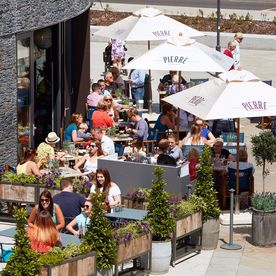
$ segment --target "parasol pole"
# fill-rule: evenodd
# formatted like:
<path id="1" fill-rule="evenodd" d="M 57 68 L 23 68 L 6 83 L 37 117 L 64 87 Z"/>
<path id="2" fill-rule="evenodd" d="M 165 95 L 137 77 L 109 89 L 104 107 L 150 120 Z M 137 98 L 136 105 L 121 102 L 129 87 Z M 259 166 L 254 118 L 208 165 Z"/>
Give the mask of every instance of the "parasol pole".
<path id="1" fill-rule="evenodd" d="M 237 118 L 237 146 L 236 163 L 236 186 L 235 203 L 235 214 L 239 214 L 240 212 L 240 204 L 239 187 L 239 160 L 240 142 L 240 118 Z"/>
<path id="2" fill-rule="evenodd" d="M 148 103 L 148 111 L 150 115 L 152 112 L 152 92 L 151 77 L 151 70 L 149 70 L 149 85 L 148 90 L 149 88 Z M 150 40 L 148 40 L 148 50 L 150 50 Z"/>
<path id="3" fill-rule="evenodd" d="M 177 132 L 176 136 L 177 142 L 179 141 L 179 137 L 180 125 L 180 110 L 178 107 L 177 114 Z M 181 89 L 181 71 L 178 71 L 178 80 L 179 92 Z"/>

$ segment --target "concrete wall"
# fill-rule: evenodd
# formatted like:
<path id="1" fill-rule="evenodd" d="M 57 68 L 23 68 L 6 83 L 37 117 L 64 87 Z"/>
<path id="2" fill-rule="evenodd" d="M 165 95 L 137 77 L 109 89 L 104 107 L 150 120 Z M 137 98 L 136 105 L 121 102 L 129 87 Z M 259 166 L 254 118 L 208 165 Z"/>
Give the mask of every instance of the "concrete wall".
<path id="1" fill-rule="evenodd" d="M 16 62 L 16 34 L 19 33 L 42 28 L 48 26 L 73 18 L 81 14 L 90 7 L 92 0 L 4 0 L 0 0 L 0 89 L 0 166 L 6 163 L 14 165 L 17 163 L 17 89 Z"/>

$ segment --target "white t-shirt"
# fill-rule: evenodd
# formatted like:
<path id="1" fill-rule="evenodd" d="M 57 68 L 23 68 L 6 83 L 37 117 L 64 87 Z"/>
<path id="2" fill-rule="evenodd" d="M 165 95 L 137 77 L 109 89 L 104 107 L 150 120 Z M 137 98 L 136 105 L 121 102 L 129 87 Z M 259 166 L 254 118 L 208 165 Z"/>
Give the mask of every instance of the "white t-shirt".
<path id="1" fill-rule="evenodd" d="M 121 193 L 119 186 L 114 183 L 113 183 L 109 190 L 108 196 L 108 200 L 110 204 L 111 203 L 114 201 L 114 197 L 122 194 Z M 95 193 L 96 189 L 96 185 L 94 184 L 91 186 L 90 193 Z M 102 193 L 102 188 L 100 190 Z"/>
<path id="2" fill-rule="evenodd" d="M 105 135 L 104 134 L 101 140 L 101 144 L 102 150 L 108 154 L 109 155 L 111 155 L 115 153 L 115 148 L 114 143 L 111 138 Z"/>

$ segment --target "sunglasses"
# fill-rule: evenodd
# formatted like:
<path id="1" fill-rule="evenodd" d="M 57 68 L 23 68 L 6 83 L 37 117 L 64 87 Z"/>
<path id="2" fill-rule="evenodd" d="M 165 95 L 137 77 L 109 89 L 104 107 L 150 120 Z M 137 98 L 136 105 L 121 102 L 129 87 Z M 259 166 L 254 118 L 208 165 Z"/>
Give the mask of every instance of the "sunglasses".
<path id="1" fill-rule="evenodd" d="M 111 99 L 105 99 L 105 101 L 114 101 Z"/>
<path id="2" fill-rule="evenodd" d="M 91 207 L 88 205 L 84 205 L 85 210 L 86 209 L 89 209 Z"/>
<path id="3" fill-rule="evenodd" d="M 48 199 L 40 199 L 40 202 L 44 202 L 49 203 L 51 201 Z"/>
<path id="4" fill-rule="evenodd" d="M 94 144 L 91 144 L 88 146 L 93 148 L 97 146 Z"/>

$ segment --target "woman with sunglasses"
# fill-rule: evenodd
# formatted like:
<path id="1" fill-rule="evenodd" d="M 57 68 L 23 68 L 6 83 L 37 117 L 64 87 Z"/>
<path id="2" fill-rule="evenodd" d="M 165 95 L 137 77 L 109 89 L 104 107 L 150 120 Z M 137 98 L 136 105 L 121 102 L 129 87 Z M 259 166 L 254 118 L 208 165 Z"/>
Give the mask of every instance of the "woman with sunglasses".
<path id="1" fill-rule="evenodd" d="M 110 117 L 115 121 L 117 121 L 119 118 L 119 114 L 116 108 L 113 100 L 111 96 L 104 96 L 104 98 L 103 99 L 106 104 L 107 102 L 107 111 Z"/>
<path id="2" fill-rule="evenodd" d="M 88 147 L 88 153 L 83 156 L 76 164 L 74 167 L 74 169 L 80 172 L 81 172 L 80 168 L 84 163 L 84 167 L 83 168 L 85 172 L 91 171 L 89 172 L 95 173 L 97 168 L 97 161 L 99 157 L 103 157 L 104 155 L 103 151 L 101 147 L 101 142 L 97 141 L 92 141 Z"/>
<path id="3" fill-rule="evenodd" d="M 120 189 L 117 184 L 111 181 L 111 178 L 108 170 L 104 168 L 105 169 L 97 169 L 96 172 L 96 184 L 97 185 L 93 184 L 90 191 L 92 193 L 99 192 L 103 192 L 105 195 L 105 202 L 109 204 L 110 207 L 115 206 L 119 204 L 121 204 L 121 193 Z"/>
<path id="4" fill-rule="evenodd" d="M 50 211 L 44 210 L 39 213 L 35 222 L 35 223 L 30 226 L 29 225 L 28 234 L 32 249 L 40 253 L 45 253 L 49 251 L 55 246 L 59 245 L 60 244 L 60 240 L 58 231 L 51 217 Z"/>
<path id="5" fill-rule="evenodd" d="M 39 200 L 39 204 L 38 204 L 33 208 L 28 220 L 28 224 L 29 226 L 33 226 L 39 215 L 43 210 L 49 211 L 50 214 L 52 218 L 53 222 L 56 226 L 57 231 L 58 230 L 62 229 L 65 225 L 64 217 L 60 207 L 59 206 L 59 205 L 54 203 L 52 197 L 51 193 L 47 190 L 44 190 L 40 195 Z"/>
<path id="6" fill-rule="evenodd" d="M 86 230 L 89 223 L 90 223 L 90 219 L 89 217 L 92 211 L 92 203 L 90 200 L 86 200 L 84 206 L 84 212 L 83 212 L 74 218 L 66 227 L 67 230 L 74 235 L 80 237 L 80 236 L 85 234 L 85 230 Z M 75 230 L 75 226 L 77 225 L 78 230 Z"/>

